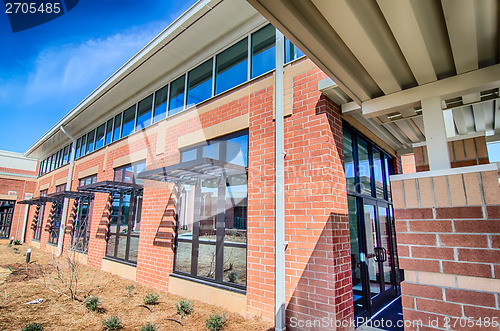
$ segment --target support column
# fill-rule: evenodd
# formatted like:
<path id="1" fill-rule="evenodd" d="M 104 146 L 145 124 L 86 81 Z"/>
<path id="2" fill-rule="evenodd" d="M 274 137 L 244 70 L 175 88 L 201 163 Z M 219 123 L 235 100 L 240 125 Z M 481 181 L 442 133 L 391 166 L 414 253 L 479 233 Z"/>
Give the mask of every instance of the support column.
<path id="1" fill-rule="evenodd" d="M 450 163 L 447 140 L 444 120 L 440 97 L 433 97 L 435 98 L 426 99 L 421 101 L 424 126 L 426 139 L 427 151 L 429 162 L 429 166 L 431 171 L 433 170 L 450 169 Z"/>

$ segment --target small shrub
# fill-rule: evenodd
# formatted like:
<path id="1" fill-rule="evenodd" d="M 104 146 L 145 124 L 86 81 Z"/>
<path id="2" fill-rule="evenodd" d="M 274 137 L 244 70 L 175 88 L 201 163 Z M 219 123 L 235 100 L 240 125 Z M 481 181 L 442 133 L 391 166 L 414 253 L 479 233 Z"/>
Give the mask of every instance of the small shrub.
<path id="1" fill-rule="evenodd" d="M 87 297 L 84 302 L 85 308 L 90 311 L 97 311 L 99 308 L 101 304 L 101 300 L 96 296 L 92 296 L 92 295 L 88 297 Z"/>
<path id="2" fill-rule="evenodd" d="M 211 331 L 218 331 L 222 330 L 225 326 L 227 321 L 225 314 L 218 314 L 216 313 L 206 318 L 205 323 L 206 327 Z"/>
<path id="3" fill-rule="evenodd" d="M 13 242 L 14 245 L 21 245 L 21 241 L 19 239 L 15 239 Z"/>
<path id="4" fill-rule="evenodd" d="M 147 293 L 144 298 L 144 303 L 147 305 L 154 305 L 158 304 L 159 300 L 159 294 L 151 293 Z"/>
<path id="5" fill-rule="evenodd" d="M 17 247 L 14 247 L 12 248 L 14 253 L 16 254 L 20 254 L 21 253 Z"/>
<path id="6" fill-rule="evenodd" d="M 22 328 L 22 331 L 43 331 L 43 329 L 44 329 L 42 324 L 33 322 L 26 325 Z"/>
<path id="7" fill-rule="evenodd" d="M 124 288 L 127 290 L 127 296 L 130 297 L 135 289 L 135 285 L 133 284 L 129 285 Z"/>
<path id="8" fill-rule="evenodd" d="M 192 313 L 194 309 L 192 303 L 189 301 L 185 300 L 181 300 L 175 304 L 176 310 L 177 310 L 177 314 L 181 316 L 181 318 Z"/>
<path id="9" fill-rule="evenodd" d="M 232 271 L 228 274 L 228 278 L 229 282 L 234 283 L 236 280 L 238 276 L 238 273 L 236 271 Z"/>
<path id="10" fill-rule="evenodd" d="M 121 319 L 117 316 L 112 316 L 107 318 L 102 321 L 102 325 L 103 325 L 105 329 L 110 330 L 118 330 L 122 327 L 121 323 Z"/>
<path id="11" fill-rule="evenodd" d="M 152 323 L 148 323 L 144 325 L 138 330 L 141 331 L 158 331 L 160 327 Z"/>

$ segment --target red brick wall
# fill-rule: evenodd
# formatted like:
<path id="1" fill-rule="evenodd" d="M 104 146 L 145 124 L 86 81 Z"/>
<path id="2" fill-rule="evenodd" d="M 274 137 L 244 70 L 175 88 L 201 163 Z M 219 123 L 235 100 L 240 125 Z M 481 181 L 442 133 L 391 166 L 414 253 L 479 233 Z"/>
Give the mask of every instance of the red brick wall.
<path id="1" fill-rule="evenodd" d="M 14 236 L 17 239 L 21 239 L 22 233 L 22 228 L 24 221 L 25 211 L 27 205 L 18 204 L 18 202 L 24 200 L 26 193 L 32 193 L 33 195 L 36 186 L 36 182 L 22 177 L 11 176 L 0 178 L 0 194 L 5 196 L 5 199 L 16 201 L 12 218 L 10 233 L 10 237 Z M 8 195 L 9 191 L 14 191 L 18 193 L 15 195 Z M 12 169 L 8 168 L 9 172 L 12 173 Z"/>

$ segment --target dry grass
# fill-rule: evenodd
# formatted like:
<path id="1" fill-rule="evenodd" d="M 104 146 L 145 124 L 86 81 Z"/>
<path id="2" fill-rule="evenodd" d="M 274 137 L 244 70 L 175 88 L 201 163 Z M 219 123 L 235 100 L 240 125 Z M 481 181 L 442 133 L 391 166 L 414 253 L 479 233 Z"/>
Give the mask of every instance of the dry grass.
<path id="1" fill-rule="evenodd" d="M 126 286 L 133 284 L 132 282 L 84 265 L 81 266 L 79 281 L 80 281 L 78 296 L 79 301 L 74 301 L 63 295 L 54 292 L 44 287 L 40 274 L 36 272 L 38 266 L 49 267 L 52 258 L 48 253 L 32 248 L 32 261 L 26 268 L 25 255 L 28 245 L 18 246 L 20 252 L 16 255 L 11 247 L 7 247 L 6 243 L 1 243 L 0 250 L 0 272 L 4 278 L 0 279 L 0 330 L 19 330 L 28 323 L 35 322 L 42 323 L 46 330 L 103 330 L 102 320 L 115 314 L 122 319 L 123 330 L 137 330 L 148 321 L 159 325 L 161 330 L 205 330 L 205 318 L 209 315 L 216 312 L 223 312 L 223 309 L 193 300 L 194 312 L 182 319 L 176 314 L 175 303 L 183 298 L 138 284 L 136 284 L 132 296 L 127 296 Z M 239 315 L 226 312 L 228 319 L 226 330 L 268 330 L 273 326 L 258 319 L 246 319 Z M 83 304 L 84 298 L 90 295 L 98 296 L 102 301 L 102 312 L 87 312 Z M 143 306 L 143 298 L 147 292 L 160 293 L 160 301 L 158 305 L 150 306 L 151 312 Z M 44 298 L 44 303 L 27 306 L 25 303 L 38 298 Z M 7 274 L 6 282 L 3 281 Z"/>

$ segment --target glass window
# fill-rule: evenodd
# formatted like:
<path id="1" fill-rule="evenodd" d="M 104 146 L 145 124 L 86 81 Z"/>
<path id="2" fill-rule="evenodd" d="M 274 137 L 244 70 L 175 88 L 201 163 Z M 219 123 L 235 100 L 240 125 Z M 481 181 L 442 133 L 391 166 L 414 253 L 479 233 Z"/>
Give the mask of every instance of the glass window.
<path id="1" fill-rule="evenodd" d="M 106 126 L 105 141 L 105 145 L 107 145 L 112 142 L 113 123 L 113 119 L 111 119 L 107 121 Z"/>
<path id="2" fill-rule="evenodd" d="M 379 152 L 374 149 L 373 150 L 373 161 L 374 179 L 375 183 L 376 197 L 379 198 L 384 199 L 384 184 L 383 169 L 382 156 Z"/>
<path id="3" fill-rule="evenodd" d="M 94 149 L 94 143 L 95 131 L 96 131 L 95 129 L 88 133 L 87 138 L 87 145 L 85 154 L 91 153 Z"/>
<path id="4" fill-rule="evenodd" d="M 361 139 L 357 139 L 358 141 L 358 161 L 359 159 L 358 171 L 360 190 L 358 191 L 362 194 L 371 195 L 371 186 L 370 165 L 368 151 L 368 144 Z"/>
<path id="5" fill-rule="evenodd" d="M 138 103 L 137 118 L 136 131 L 137 131 L 150 125 L 151 124 L 152 106 L 153 99 L 153 95 L 151 95 L 146 98 L 142 100 Z"/>
<path id="6" fill-rule="evenodd" d="M 63 164 L 67 164 L 69 159 L 69 153 L 71 146 L 71 144 L 67 146 L 63 149 Z"/>
<path id="7" fill-rule="evenodd" d="M 285 38 L 285 63 L 292 61 L 301 57 L 305 54 L 299 49 L 289 40 Z"/>
<path id="8" fill-rule="evenodd" d="M 155 92 L 155 106 L 153 122 L 157 122 L 165 118 L 166 116 L 167 105 L 168 93 L 168 85 Z"/>
<path id="9" fill-rule="evenodd" d="M 392 173 L 392 167 L 390 163 L 391 161 L 393 161 L 386 156 L 384 158 L 385 163 L 384 161 L 385 171 L 384 170 L 385 175 L 386 184 L 387 194 L 387 199 L 390 201 L 392 197 L 391 194 L 390 180 L 390 176 Z"/>
<path id="10" fill-rule="evenodd" d="M 78 140 L 77 138 L 76 146 L 75 155 L 75 159 L 76 159 L 80 157 L 80 146 L 81 138 L 79 138 Z"/>
<path id="11" fill-rule="evenodd" d="M 138 262 L 137 261 L 142 208 L 143 194 L 142 189 L 135 189 L 130 191 L 117 193 L 113 194 L 112 213 L 108 229 L 109 233 L 106 250 L 106 256 L 109 257 L 134 263 Z M 135 179 L 138 173 L 145 169 L 145 161 L 131 165 L 129 165 L 115 169 L 114 176 L 114 181 L 133 182 L 137 184 L 142 184 L 142 181 Z"/>
<path id="12" fill-rule="evenodd" d="M 177 113 L 183 110 L 184 103 L 185 83 L 185 74 L 174 81 L 170 84 L 169 107 L 169 116 Z"/>
<path id="13" fill-rule="evenodd" d="M 182 162 L 190 161 L 197 158 L 208 157 L 235 164 L 242 165 L 240 172 L 222 178 L 216 175 L 202 180 L 199 185 L 194 184 L 190 185 L 184 184 L 179 187 L 179 198 L 177 208 L 178 229 L 177 238 L 177 249 L 175 255 L 175 272 L 193 276 L 239 288 L 246 288 L 246 260 L 248 193 L 247 182 L 248 134 L 241 134 L 236 136 L 223 137 L 192 148 L 182 151 L 181 156 Z M 220 213 L 217 208 L 222 205 L 226 206 L 224 212 Z M 221 247 L 223 251 L 218 251 L 216 247 Z"/>
<path id="14" fill-rule="evenodd" d="M 105 128 L 106 124 L 105 123 L 103 124 L 97 128 L 96 132 L 95 145 L 95 150 L 96 150 L 104 146 Z"/>
<path id="15" fill-rule="evenodd" d="M 121 138 L 121 134 L 120 136 L 121 130 L 122 115 L 121 113 L 117 115 L 116 115 L 114 119 L 113 134 L 113 141 L 115 141 Z"/>
<path id="16" fill-rule="evenodd" d="M 216 60 L 216 89 L 215 94 L 219 94 L 229 89 L 245 82 L 248 78 L 248 40 L 246 38 L 217 55 Z"/>
<path id="17" fill-rule="evenodd" d="M 52 244 L 57 245 L 59 237 L 60 227 L 62 212 L 63 203 L 61 202 L 54 202 L 53 211 L 51 215 L 49 233 L 49 237 L 48 242 Z"/>
<path id="18" fill-rule="evenodd" d="M 133 105 L 128 109 L 124 111 L 123 116 L 123 122 L 122 126 L 121 137 L 125 137 L 129 135 L 134 132 L 135 115 L 136 111 L 136 105 Z"/>
<path id="19" fill-rule="evenodd" d="M 190 107 L 203 101 L 209 99 L 212 95 L 212 83 L 213 63 L 213 59 L 210 59 L 189 72 L 188 75 L 188 82 L 187 107 Z"/>
<path id="20" fill-rule="evenodd" d="M 275 68 L 276 61 L 275 58 L 275 49 L 276 29 L 270 24 L 266 26 L 253 34 L 252 35 L 252 78 L 272 70 Z"/>
<path id="21" fill-rule="evenodd" d="M 354 192 L 356 191 L 355 186 L 355 174 L 354 155 L 352 137 L 351 133 L 348 131 L 344 131 L 343 139 L 344 149 L 345 172 L 347 188 L 348 191 Z"/>
<path id="22" fill-rule="evenodd" d="M 81 137 L 81 141 L 80 152 L 79 154 L 81 158 L 82 157 L 85 155 L 85 151 L 87 135 L 83 135 L 85 136 Z"/>

